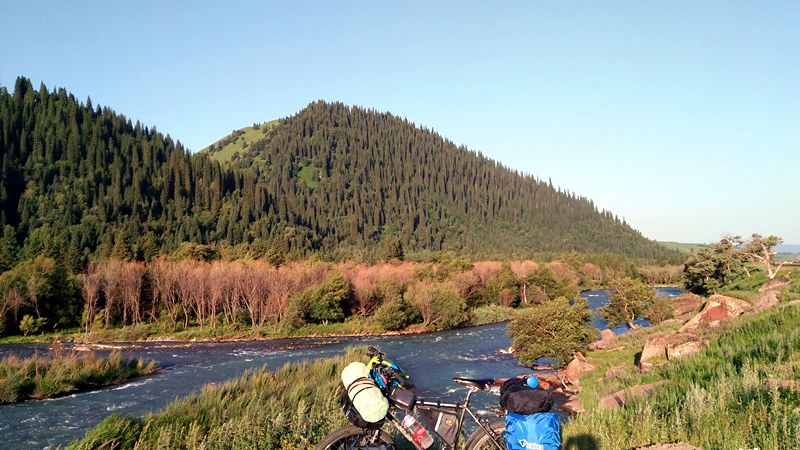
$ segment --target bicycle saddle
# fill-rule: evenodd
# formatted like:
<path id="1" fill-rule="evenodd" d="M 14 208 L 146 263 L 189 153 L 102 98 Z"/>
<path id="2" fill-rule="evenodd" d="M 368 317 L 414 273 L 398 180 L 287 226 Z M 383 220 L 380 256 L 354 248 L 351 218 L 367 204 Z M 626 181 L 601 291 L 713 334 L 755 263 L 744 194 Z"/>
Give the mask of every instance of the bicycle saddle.
<path id="1" fill-rule="evenodd" d="M 454 377 L 453 381 L 459 384 L 469 387 L 475 388 L 479 390 L 488 390 L 492 384 L 495 380 L 491 378 L 483 379 L 475 379 L 460 377 Z"/>

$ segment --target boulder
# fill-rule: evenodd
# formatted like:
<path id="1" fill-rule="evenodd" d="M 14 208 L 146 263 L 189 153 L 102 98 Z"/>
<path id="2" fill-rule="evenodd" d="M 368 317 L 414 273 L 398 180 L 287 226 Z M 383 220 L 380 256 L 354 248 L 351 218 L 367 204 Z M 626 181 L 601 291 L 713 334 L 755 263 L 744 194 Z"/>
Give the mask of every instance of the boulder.
<path id="1" fill-rule="evenodd" d="M 659 387 L 669 384 L 670 382 L 666 380 L 662 380 L 656 382 L 632 387 L 621 390 L 614 393 L 603 396 L 599 404 L 599 408 L 609 410 L 618 408 L 627 405 L 632 399 L 641 397 L 651 392 Z"/>
<path id="2" fill-rule="evenodd" d="M 574 358 L 567 366 L 565 370 L 565 377 L 567 382 L 575 385 L 579 385 L 580 377 L 585 373 L 595 369 L 595 366 L 589 362 L 581 352 L 574 353 Z"/>
<path id="3" fill-rule="evenodd" d="M 569 396 L 567 400 L 559 406 L 560 410 L 567 413 L 572 415 L 579 414 L 585 412 L 585 409 L 582 405 L 580 399 L 576 396 Z"/>
<path id="4" fill-rule="evenodd" d="M 689 332 L 659 334 L 646 340 L 639 361 L 639 368 L 645 370 L 665 363 L 670 360 L 677 359 L 696 353 L 703 348 L 704 343 L 696 334 Z"/>
<path id="5" fill-rule="evenodd" d="M 704 297 L 691 293 L 685 293 L 673 299 L 673 304 L 675 316 L 678 317 L 691 313 L 699 311 L 705 301 Z"/>
<path id="6" fill-rule="evenodd" d="M 712 327 L 717 327 L 721 323 L 740 316 L 752 308 L 748 302 L 730 297 L 719 295 L 712 295 L 708 300 L 701 311 L 687 322 L 680 330 L 682 332 L 697 330 L 703 324 Z"/>
<path id="7" fill-rule="evenodd" d="M 604 380 L 609 380 L 622 377 L 627 373 L 624 368 L 620 366 L 615 366 L 617 367 L 612 367 L 607 370 L 604 376 Z"/>
<path id="8" fill-rule="evenodd" d="M 601 336 L 600 340 L 589 344 L 588 346 L 589 350 L 595 350 L 606 349 L 611 342 L 612 342 L 615 337 L 615 335 L 613 331 L 609 329 L 605 329 L 601 331 Z"/>

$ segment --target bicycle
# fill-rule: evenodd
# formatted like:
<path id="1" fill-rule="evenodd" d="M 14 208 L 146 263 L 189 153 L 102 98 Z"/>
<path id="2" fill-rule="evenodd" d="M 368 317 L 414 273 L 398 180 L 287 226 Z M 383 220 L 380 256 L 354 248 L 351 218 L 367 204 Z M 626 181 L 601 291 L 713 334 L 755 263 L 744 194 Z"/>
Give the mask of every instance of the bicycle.
<path id="1" fill-rule="evenodd" d="M 454 436 L 449 442 L 440 434 L 443 445 L 442 450 L 506 450 L 504 437 L 505 421 L 490 422 L 479 417 L 469 406 L 472 395 L 480 391 L 489 391 L 495 384 L 495 379 L 474 379 L 454 376 L 453 381 L 467 388 L 467 395 L 461 403 L 454 403 L 417 399 L 411 409 L 404 412 L 404 414 L 412 414 L 414 409 L 433 408 L 437 411 L 442 411 L 457 417 Z M 380 445 L 393 446 L 392 436 L 381 429 L 366 429 L 355 426 L 346 426 L 333 431 L 329 434 L 316 446 L 315 450 L 349 450 L 367 448 L 380 448 Z M 391 397 L 385 394 L 389 401 L 390 407 L 385 419 L 404 438 L 418 450 L 426 450 L 416 443 L 411 435 L 402 425 L 396 414 L 402 408 L 393 402 Z M 468 415 L 479 426 L 467 439 L 462 447 L 458 446 L 463 426 Z M 369 347 L 370 355 L 373 361 L 383 362 L 385 355 L 373 347 Z M 400 379 L 396 373 L 388 373 L 386 379 Z M 495 407 L 492 412 L 501 418 L 504 412 Z M 437 427 L 429 423 L 435 431 Z"/>

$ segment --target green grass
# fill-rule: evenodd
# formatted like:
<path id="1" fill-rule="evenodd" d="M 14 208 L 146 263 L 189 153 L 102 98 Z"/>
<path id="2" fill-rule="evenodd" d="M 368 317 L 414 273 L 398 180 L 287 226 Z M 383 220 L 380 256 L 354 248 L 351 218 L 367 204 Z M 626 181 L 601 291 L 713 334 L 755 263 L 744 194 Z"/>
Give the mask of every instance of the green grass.
<path id="1" fill-rule="evenodd" d="M 317 187 L 319 183 L 319 178 L 320 167 L 313 165 L 306 165 L 300 169 L 298 174 L 298 178 L 303 182 L 306 187 L 313 189 Z"/>
<path id="2" fill-rule="evenodd" d="M 683 243 L 667 241 L 658 241 L 659 244 L 671 250 L 675 250 L 687 254 L 693 250 L 697 250 L 706 246 L 705 244 L 687 243 Z"/>
<path id="3" fill-rule="evenodd" d="M 15 403 L 31 399 L 41 399 L 52 398 L 76 392 L 120 383 L 128 379 L 153 373 L 158 368 L 155 361 L 145 362 L 134 359 L 122 359 L 120 352 L 113 352 L 106 358 L 99 357 L 93 353 L 78 354 L 74 353 L 61 354 L 57 352 L 48 356 L 35 355 L 29 358 L 7 357 L 0 360 L 0 403 Z"/>
<path id="4" fill-rule="evenodd" d="M 590 411 L 567 422 L 564 427 L 564 440 L 592 437 L 603 448 L 615 449 L 682 441 L 705 448 L 724 449 L 752 448 L 769 449 L 799 448 L 800 444 L 800 392 L 786 389 L 768 388 L 764 381 L 770 378 L 800 380 L 800 305 L 786 305 L 756 316 L 742 318 L 715 337 L 701 353 L 645 373 L 632 371 L 631 348 L 612 356 L 609 352 L 593 352 L 589 358 L 600 367 L 582 380 L 582 400 Z M 611 412 L 593 408 L 603 392 L 651 382 L 657 380 L 671 380 L 672 384 L 658 390 L 653 395 Z M 598 379 L 603 376 L 605 367 L 625 363 L 629 371 L 614 387 Z"/>
<path id="5" fill-rule="evenodd" d="M 349 349 L 346 355 L 328 359 L 286 365 L 274 372 L 268 372 L 265 368 L 246 372 L 242 377 L 217 386 L 205 386 L 199 394 L 175 401 L 159 412 L 139 419 L 111 416 L 103 420 L 80 440 L 70 445 L 70 449 L 116 448 L 168 448 L 293 449 L 310 449 L 332 430 L 347 424 L 338 404 L 342 387 L 339 375 L 345 365 L 355 360 L 366 360 L 365 349 Z"/>
<path id="6" fill-rule="evenodd" d="M 277 124 L 278 120 L 272 120 L 259 125 L 258 130 L 254 127 L 246 127 L 241 129 L 242 134 L 232 139 L 230 134 L 216 143 L 222 144 L 222 148 L 210 154 L 212 159 L 222 162 L 231 161 L 233 155 L 244 151 L 251 144 L 263 138 L 266 132 Z M 203 151 L 207 151 L 206 147 Z"/>

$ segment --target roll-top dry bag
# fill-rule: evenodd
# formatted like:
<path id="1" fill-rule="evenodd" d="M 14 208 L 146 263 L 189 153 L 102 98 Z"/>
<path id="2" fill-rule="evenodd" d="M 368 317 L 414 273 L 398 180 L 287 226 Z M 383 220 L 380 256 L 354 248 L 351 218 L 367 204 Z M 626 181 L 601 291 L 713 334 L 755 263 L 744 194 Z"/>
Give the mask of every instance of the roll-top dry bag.
<path id="1" fill-rule="evenodd" d="M 389 403 L 375 383 L 367 377 L 368 373 L 366 365 L 360 362 L 354 362 L 347 365 L 340 376 L 345 388 L 342 397 L 343 410 L 348 419 L 357 426 L 364 428 L 380 428 L 389 408 Z"/>

